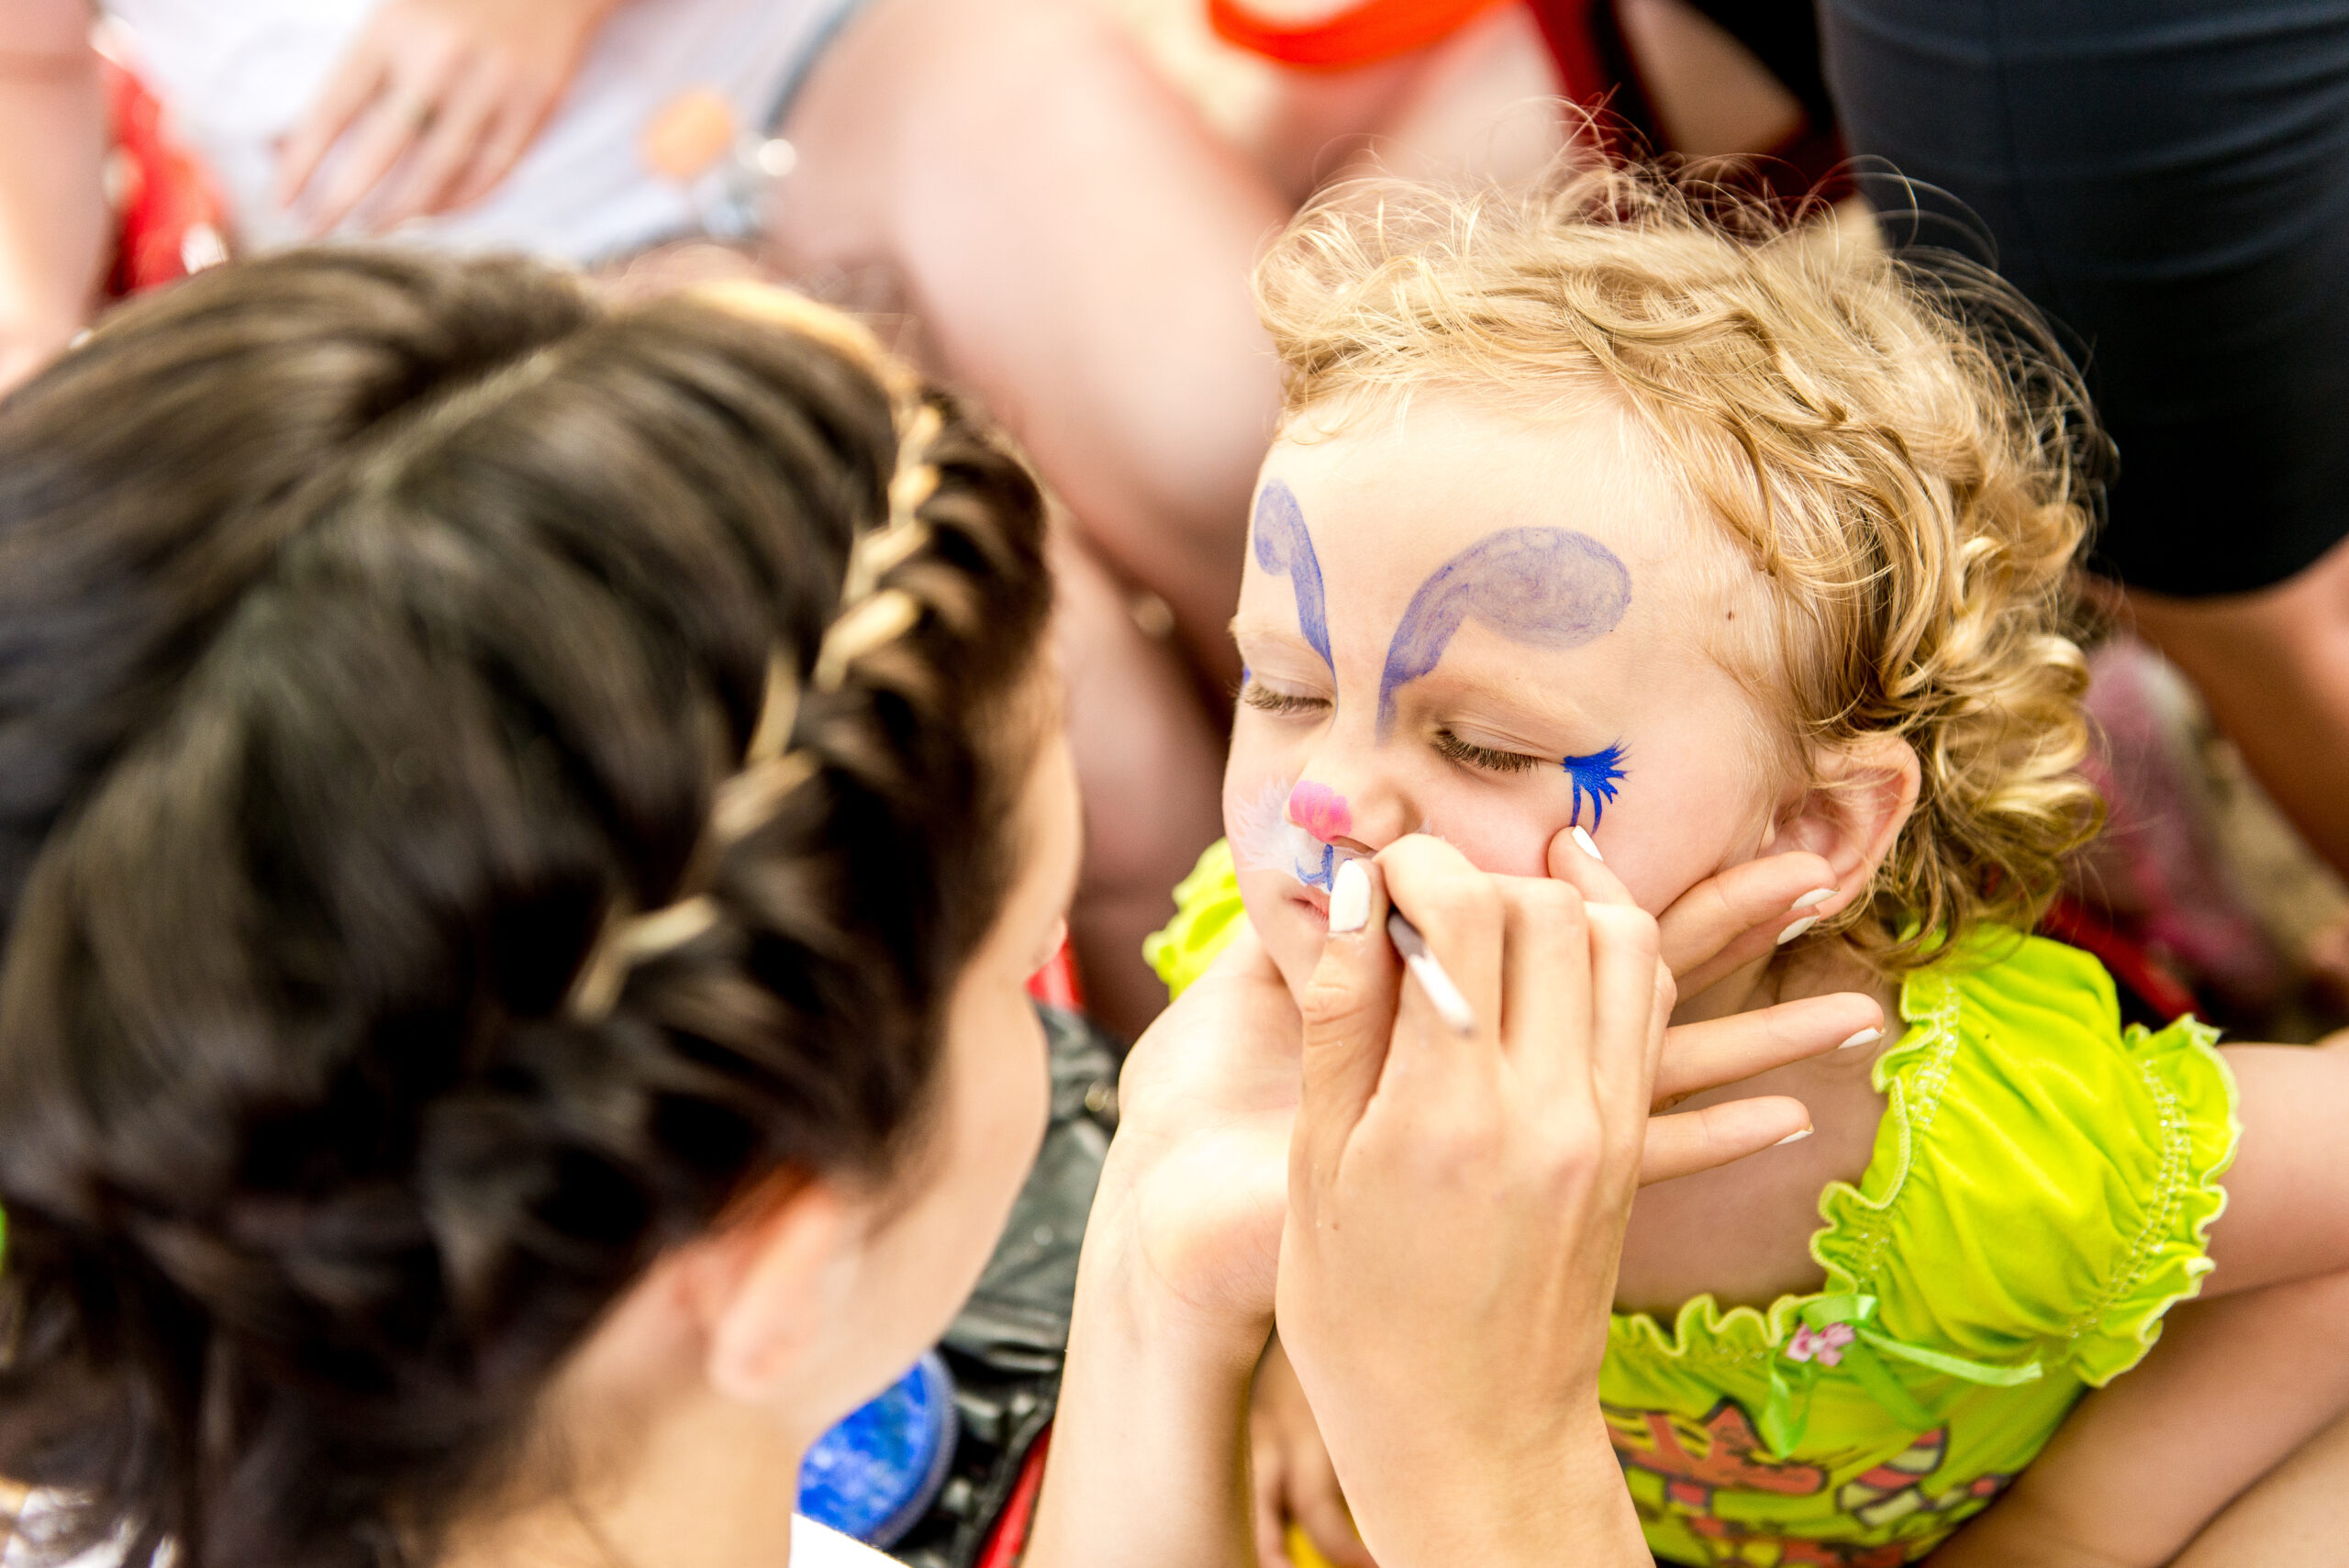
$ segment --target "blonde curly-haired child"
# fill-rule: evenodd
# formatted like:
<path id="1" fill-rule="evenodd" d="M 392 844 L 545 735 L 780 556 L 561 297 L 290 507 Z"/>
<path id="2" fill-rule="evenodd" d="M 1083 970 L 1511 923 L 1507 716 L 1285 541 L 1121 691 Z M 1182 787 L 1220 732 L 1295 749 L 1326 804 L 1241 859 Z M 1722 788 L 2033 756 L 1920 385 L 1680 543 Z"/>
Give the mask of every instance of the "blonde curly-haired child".
<path id="1" fill-rule="evenodd" d="M 2274 1320 L 2290 1282 L 2349 1266 L 2349 1178 L 2320 1135 L 2349 1096 L 2349 1062 L 2332 1052 L 2217 1047 L 2199 1022 L 2123 1030 L 2110 977 L 2085 953 L 2029 935 L 2099 807 L 2076 768 L 2088 742 L 2070 584 L 2091 519 L 2096 432 L 2077 380 L 2021 306 L 1987 277 L 1918 272 L 1852 229 L 1728 214 L 1651 178 L 1602 170 L 1528 198 L 1453 199 L 1395 185 L 1359 191 L 1299 220 L 1260 269 L 1259 300 L 1288 371 L 1285 424 L 1260 478 L 1236 634 L 1247 668 L 1224 790 L 1227 835 L 1186 884 L 1152 956 L 1179 990 L 1245 914 L 1301 992 L 1352 862 L 1414 830 L 1441 834 L 1488 871 L 1561 876 L 1660 911 L 1713 875 L 1766 856 L 1814 856 L 1818 880 L 1756 939 L 1681 980 L 1681 1021 L 1837 991 L 1871 991 L 1906 1028 L 1730 1090 L 1800 1097 L 1816 1136 L 1642 1195 L 1623 1257 L 1601 1396 L 1648 1544 L 1666 1562 L 1894 1564 L 1918 1560 L 2016 1483 L 2084 1395 L 2139 1363 L 2178 1302 L 2220 1292 Z M 2244 1486 L 2349 1403 L 2333 1362 L 2288 1373 L 2203 1332 L 2171 1356 L 2176 1431 L 2120 1426 L 2101 1453 L 2074 1442 L 1942 1561 L 2165 1562 Z"/>

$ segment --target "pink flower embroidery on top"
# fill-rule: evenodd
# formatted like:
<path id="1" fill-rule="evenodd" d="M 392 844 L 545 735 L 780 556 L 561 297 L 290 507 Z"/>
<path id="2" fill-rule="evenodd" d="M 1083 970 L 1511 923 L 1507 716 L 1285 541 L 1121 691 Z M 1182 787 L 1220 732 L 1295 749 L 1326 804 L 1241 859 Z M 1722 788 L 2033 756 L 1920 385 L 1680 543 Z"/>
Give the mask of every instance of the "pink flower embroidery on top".
<path id="1" fill-rule="evenodd" d="M 1856 1330 L 1849 1323 L 1834 1323 L 1819 1331 L 1805 1326 L 1798 1326 L 1786 1352 L 1788 1359 L 1799 1362 L 1816 1359 L 1822 1366 L 1834 1367 L 1840 1363 L 1843 1348 L 1856 1340 Z"/>

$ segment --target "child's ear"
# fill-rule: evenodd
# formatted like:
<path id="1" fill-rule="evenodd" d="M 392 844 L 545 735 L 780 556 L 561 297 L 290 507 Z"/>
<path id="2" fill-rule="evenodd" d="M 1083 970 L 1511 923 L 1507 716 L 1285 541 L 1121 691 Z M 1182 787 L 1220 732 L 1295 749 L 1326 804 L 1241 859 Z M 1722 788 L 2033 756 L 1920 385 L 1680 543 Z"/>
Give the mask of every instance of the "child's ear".
<path id="1" fill-rule="evenodd" d="M 1912 748 L 1899 736 L 1875 734 L 1836 746 L 1816 748 L 1811 758 L 1812 783 L 1779 817 L 1772 831 L 1772 849 L 1811 851 L 1831 865 L 1840 897 L 1823 906 L 1840 909 L 1864 889 L 1891 849 L 1915 806 L 1920 788 L 1920 765 Z"/>

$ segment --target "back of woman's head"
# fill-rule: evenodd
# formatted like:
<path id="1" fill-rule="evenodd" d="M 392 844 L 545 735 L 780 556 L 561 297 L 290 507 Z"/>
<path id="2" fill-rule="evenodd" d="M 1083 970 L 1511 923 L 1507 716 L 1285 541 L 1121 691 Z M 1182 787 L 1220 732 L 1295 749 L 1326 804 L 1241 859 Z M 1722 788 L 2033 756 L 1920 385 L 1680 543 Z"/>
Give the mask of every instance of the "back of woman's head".
<path id="1" fill-rule="evenodd" d="M 0 1280 L 0 1473 L 86 1498 L 72 1536 L 127 1535 L 138 1563 L 168 1540 L 187 1567 L 397 1562 L 429 1551 L 446 1509 L 508 1457 L 553 1366 L 651 1260 L 777 1168 L 884 1174 L 925 1102 L 941 1005 L 1000 901 L 1034 724 L 1021 700 L 1048 607 L 1037 492 L 1019 464 L 834 322 L 796 330 L 689 296 L 617 312 L 540 268 L 343 251 L 217 270 L 121 316 L 0 408 L 0 1185 L 8 1225 Z"/>

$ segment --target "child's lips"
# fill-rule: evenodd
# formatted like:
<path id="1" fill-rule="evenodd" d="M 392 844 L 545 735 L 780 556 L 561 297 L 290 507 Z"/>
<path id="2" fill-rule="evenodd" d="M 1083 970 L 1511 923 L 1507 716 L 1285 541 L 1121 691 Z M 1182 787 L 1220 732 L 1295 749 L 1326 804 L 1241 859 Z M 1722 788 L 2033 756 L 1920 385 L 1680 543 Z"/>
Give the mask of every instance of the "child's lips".
<path id="1" fill-rule="evenodd" d="M 1318 921 L 1326 926 L 1329 904 L 1328 895 L 1316 888 L 1300 884 L 1291 895 L 1292 898 L 1314 915 Z"/>

